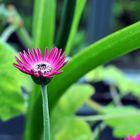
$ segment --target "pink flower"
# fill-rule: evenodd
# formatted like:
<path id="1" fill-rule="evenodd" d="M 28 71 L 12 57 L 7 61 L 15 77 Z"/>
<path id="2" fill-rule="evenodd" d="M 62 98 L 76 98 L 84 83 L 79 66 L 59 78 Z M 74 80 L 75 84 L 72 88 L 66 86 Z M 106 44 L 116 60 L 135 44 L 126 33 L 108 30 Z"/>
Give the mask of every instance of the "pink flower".
<path id="1" fill-rule="evenodd" d="M 140 140 L 140 134 L 139 134 L 137 135 L 136 136 L 136 137 L 129 136 L 124 140 Z"/>
<path id="2" fill-rule="evenodd" d="M 49 52 L 47 47 L 45 51 L 44 57 L 43 57 L 39 48 L 33 48 L 31 52 L 28 48 L 28 51 L 23 51 L 23 53 L 20 52 L 19 54 L 19 58 L 16 57 L 17 64 L 15 64 L 13 65 L 21 71 L 36 78 L 49 78 L 49 79 L 53 77 L 54 75 L 59 74 L 63 71 L 60 71 L 60 70 L 67 62 L 66 58 L 64 54 L 60 48 L 60 50 L 56 47 L 52 49 L 50 53 Z"/>

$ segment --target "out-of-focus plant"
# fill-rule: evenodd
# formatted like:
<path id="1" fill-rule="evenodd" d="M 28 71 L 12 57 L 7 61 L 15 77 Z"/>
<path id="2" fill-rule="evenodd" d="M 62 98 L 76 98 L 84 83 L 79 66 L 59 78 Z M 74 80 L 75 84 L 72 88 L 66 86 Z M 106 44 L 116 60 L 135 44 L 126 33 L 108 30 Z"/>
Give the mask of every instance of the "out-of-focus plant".
<path id="1" fill-rule="evenodd" d="M 105 108 L 104 106 L 103 113 L 104 115 L 91 117 L 87 118 L 91 121 L 94 121 L 101 120 L 108 126 L 112 127 L 114 136 L 118 138 L 122 138 L 125 137 L 130 134 L 135 135 L 138 133 L 139 133 L 139 125 L 138 125 L 140 120 L 139 118 L 140 112 L 139 110 L 131 106 L 123 106 L 121 102 L 121 99 L 125 96 L 129 94 L 133 95 L 139 101 L 140 92 L 139 85 L 140 87 L 140 83 L 128 78 L 127 75 L 117 68 L 113 66 L 110 66 L 104 67 L 101 66 L 90 72 L 85 76 L 85 80 L 89 82 L 93 82 L 95 83 L 101 81 L 103 81 L 107 83 L 110 87 L 110 95 L 112 91 L 114 95 L 112 96 L 113 100 L 113 102 L 108 104 Z M 113 91 L 112 89 L 113 86 Z"/>
<path id="2" fill-rule="evenodd" d="M 117 29 L 131 24 L 135 22 L 140 19 L 139 13 L 140 11 L 140 1 L 138 0 L 128 1 L 130 0 L 125 0 L 123 1 L 119 0 L 114 2 L 113 10 L 114 18 L 116 25 L 115 25 Z"/>
<path id="3" fill-rule="evenodd" d="M 140 96 L 139 91 L 140 93 L 139 85 L 140 87 L 140 83 L 129 78 L 128 77 L 128 76 L 119 69 L 114 66 L 102 67 L 102 66 L 88 73 L 85 77 L 85 79 L 89 82 L 94 82 L 103 81 L 118 88 L 119 91 L 122 97 L 128 94 L 131 94 L 135 96 L 135 97 L 139 97 Z M 140 76 L 139 74 L 137 77 L 138 79 Z"/>
<path id="4" fill-rule="evenodd" d="M 93 121 L 103 120 L 103 128 L 108 125 L 114 128 L 114 134 L 118 137 L 123 137 L 128 134 L 135 133 L 139 130 L 139 126 L 134 128 L 133 124 L 135 124 L 139 114 L 139 110 L 135 108 L 120 106 L 115 107 L 111 103 L 108 107 L 103 107 L 94 101 L 90 101 L 89 98 L 94 92 L 93 87 L 86 84 L 75 84 L 78 80 L 90 71 L 98 66 L 106 63 L 118 57 L 134 50 L 140 48 L 140 21 L 130 26 L 110 35 L 99 41 L 86 47 L 72 57 L 68 64 L 64 69 L 64 73 L 54 78 L 48 87 L 49 101 L 49 105 L 51 113 L 52 139 L 57 140 L 62 140 L 66 139 L 71 140 L 90 140 L 96 137 L 98 131 L 92 134 L 89 126 L 85 121 Z M 11 44 L 7 42 L 12 33 L 16 33 L 19 38 L 23 43 L 26 48 L 40 47 L 43 52 L 46 46 L 50 49 L 55 45 L 56 45 L 66 51 L 68 57 L 74 48 L 74 42 L 81 16 L 86 5 L 86 0 L 73 0 L 69 4 L 69 0 L 65 0 L 62 11 L 62 15 L 60 23 L 60 27 L 55 25 L 56 13 L 56 9 L 57 5 L 56 0 L 35 0 L 34 3 L 33 22 L 32 31 L 32 36 L 29 35 L 21 16 L 14 6 L 4 6 L 0 10 L 1 19 L 4 23 L 8 23 L 8 27 L 3 30 L 0 40 L 1 59 L 2 57 L 0 66 L 2 71 L 0 76 L 2 80 L 0 84 L 1 89 L 0 92 L 1 93 L 0 104 L 4 107 L 2 111 L 0 111 L 0 118 L 4 120 L 9 119 L 20 114 L 24 113 L 26 117 L 26 125 L 25 129 L 24 140 L 38 140 L 42 139 L 43 126 L 42 115 L 41 96 L 40 91 L 37 86 L 33 84 L 29 79 L 23 80 L 22 75 L 12 68 L 13 54 L 14 52 L 14 56 L 16 52 Z M 122 95 L 128 91 L 133 91 L 138 97 L 140 93 L 132 88 L 126 89 L 127 82 L 123 75 L 118 71 L 103 69 L 103 76 L 101 76 L 102 81 L 110 76 L 115 84 L 121 91 Z M 76 111 L 85 103 L 98 113 L 97 115 L 84 117 L 75 115 Z M 23 87 L 26 92 L 27 97 L 25 98 L 25 93 L 23 94 L 19 87 Z M 126 81 L 126 85 L 122 86 L 118 82 Z M 59 33 L 55 36 L 57 27 L 59 28 Z M 125 129 L 124 133 L 120 131 L 121 129 Z M 30 82 L 31 85 L 22 82 Z M 135 119 L 129 119 L 129 115 Z M 130 128 L 127 132 L 126 126 Z M 119 112 L 127 112 L 124 114 Z M 10 96 L 13 98 L 6 98 Z M 129 124 L 130 120 L 132 123 Z"/>

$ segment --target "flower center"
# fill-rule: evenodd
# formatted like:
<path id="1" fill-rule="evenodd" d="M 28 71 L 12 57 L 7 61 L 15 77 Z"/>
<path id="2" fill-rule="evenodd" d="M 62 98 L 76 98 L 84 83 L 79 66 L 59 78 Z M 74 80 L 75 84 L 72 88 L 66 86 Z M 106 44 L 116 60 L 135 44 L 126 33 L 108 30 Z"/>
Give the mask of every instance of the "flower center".
<path id="1" fill-rule="evenodd" d="M 34 71 L 39 72 L 40 71 L 45 74 L 51 72 L 52 71 L 52 67 L 47 63 L 38 63 L 34 65 L 33 68 Z"/>

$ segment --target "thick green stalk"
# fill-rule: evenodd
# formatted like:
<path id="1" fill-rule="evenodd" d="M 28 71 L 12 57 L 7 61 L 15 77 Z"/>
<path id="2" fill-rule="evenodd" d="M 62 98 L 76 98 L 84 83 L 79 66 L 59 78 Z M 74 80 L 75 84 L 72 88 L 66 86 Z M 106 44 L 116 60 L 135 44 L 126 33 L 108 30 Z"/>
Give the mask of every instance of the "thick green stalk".
<path id="1" fill-rule="evenodd" d="M 33 39 L 33 45 L 36 47 L 40 47 L 40 48 L 43 52 L 46 47 L 47 46 L 51 51 L 51 49 L 53 46 L 55 30 L 55 22 L 56 6 L 56 0 L 35 0 L 34 3 L 33 21 L 33 27 L 32 31 Z"/>
<path id="2" fill-rule="evenodd" d="M 44 131 L 44 140 L 50 140 L 50 123 L 49 114 L 48 99 L 47 92 L 45 91 L 47 91 L 46 87 L 48 86 L 43 85 L 41 86 L 42 90 L 42 96 L 43 110 L 43 117 Z"/>

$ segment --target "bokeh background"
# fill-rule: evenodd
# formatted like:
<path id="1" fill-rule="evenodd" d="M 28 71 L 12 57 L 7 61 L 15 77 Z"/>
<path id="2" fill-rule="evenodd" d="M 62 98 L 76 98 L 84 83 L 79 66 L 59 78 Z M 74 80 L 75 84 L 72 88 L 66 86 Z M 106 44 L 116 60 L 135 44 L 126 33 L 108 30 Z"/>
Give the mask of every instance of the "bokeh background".
<path id="1" fill-rule="evenodd" d="M 95 42 L 111 33 L 123 28 L 136 22 L 140 20 L 140 0 L 88 0 L 84 13 L 81 20 L 78 32 L 73 43 L 75 49 L 72 51 L 71 55 L 73 55 L 77 52 L 82 49 L 90 43 Z M 140 85 L 140 51 L 139 50 L 133 52 L 114 60 L 104 66 L 114 65 L 120 73 L 123 72 L 124 76 L 129 79 L 133 80 Z M 24 116 L 20 116 L 6 122 L 0 121 L 0 140 L 20 140 L 23 133 L 24 123 Z M 33 0 L 26 0 L 22 1 L 14 0 L 0 0 L 0 4 L 7 4 L 5 5 L 11 4 L 15 5 L 15 6 L 23 18 L 24 23 L 30 34 L 31 34 L 32 19 L 33 7 Z M 96 94 L 92 98 L 102 105 L 104 105 L 108 103 L 112 100 L 112 96 L 110 94 L 110 86 L 113 82 L 109 82 L 105 79 L 100 80 L 100 78 L 96 81 L 90 83 L 94 86 L 96 90 Z M 129 93 L 120 100 L 125 105 L 132 105 L 138 107 L 140 107 L 139 101 L 134 95 Z M 112 133 L 112 129 L 110 127 L 106 127 L 101 134 L 100 140 L 115 140 Z M 58 0 L 57 15 L 56 25 L 59 26 L 62 7 L 64 0 Z M 24 49 L 24 44 L 19 40 L 17 36 L 13 33 L 11 37 L 9 38 L 8 42 L 14 44 L 18 43 Z M 88 108 L 84 107 L 77 113 L 89 114 L 92 113 Z M 0 32 L 2 33 L 7 26 L 1 19 L 0 24 Z M 138 91 L 140 95 L 140 89 L 137 89 L 137 93 Z M 1 8 L 0 6 L 0 10 L 4 10 Z M 117 140 L 122 140 L 120 139 L 115 139 Z M 123 80 L 119 82 L 123 82 Z M 92 129 L 94 130 L 94 126 Z M 94 64 L 94 59 L 93 62 Z M 126 87 L 127 89 L 127 84 Z"/>

